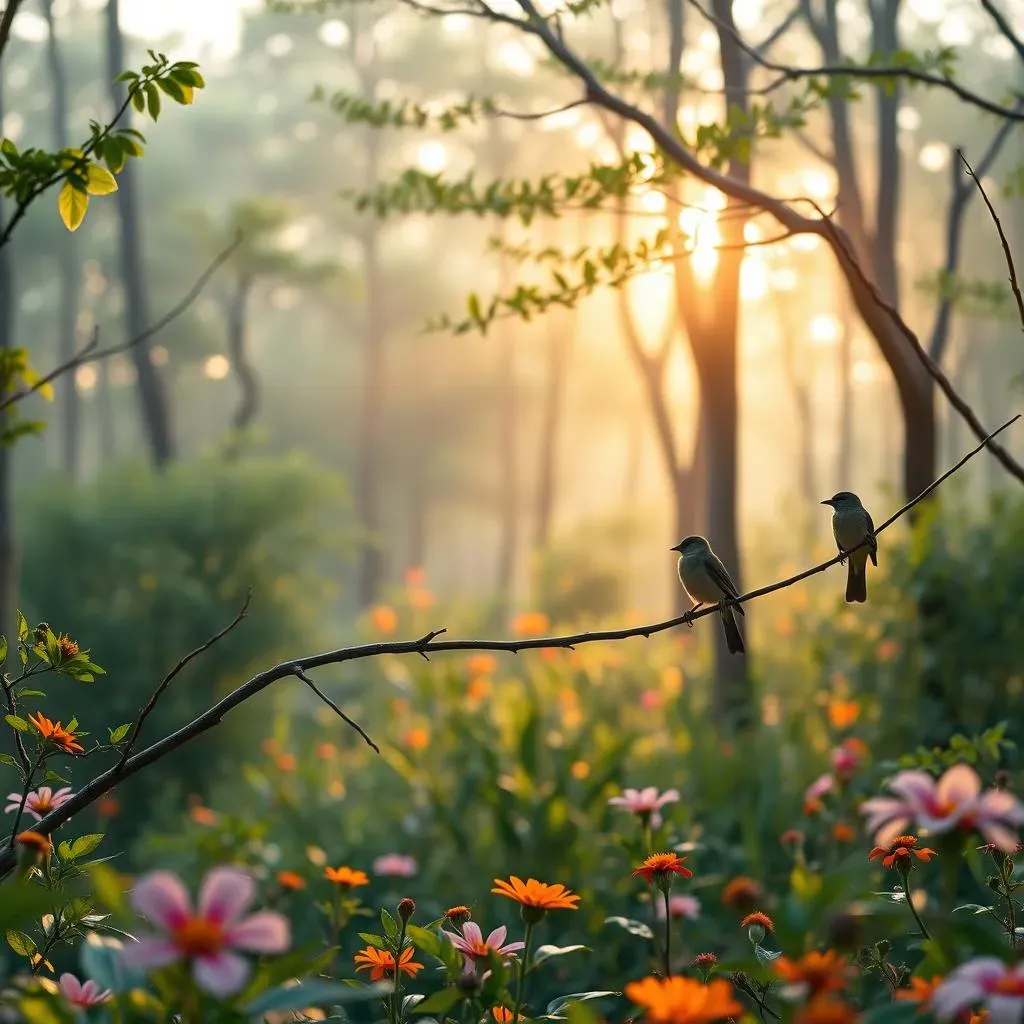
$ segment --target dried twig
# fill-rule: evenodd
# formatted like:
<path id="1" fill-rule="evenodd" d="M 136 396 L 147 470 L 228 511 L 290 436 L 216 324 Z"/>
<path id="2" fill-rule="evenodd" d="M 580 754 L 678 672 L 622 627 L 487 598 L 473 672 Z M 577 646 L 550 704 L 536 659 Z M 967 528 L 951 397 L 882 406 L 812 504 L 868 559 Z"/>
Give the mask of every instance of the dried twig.
<path id="1" fill-rule="evenodd" d="M 343 648 L 281 663 L 249 679 L 191 722 L 94 778 L 67 801 L 34 826 L 35 830 L 48 835 L 117 784 L 147 767 L 221 723 L 225 715 L 275 682 L 288 677 L 297 677 L 312 686 L 305 674 L 319 667 L 382 656 L 482 650 L 516 653 L 533 649 L 573 649 L 582 644 L 651 636 L 719 612 L 719 605 L 711 605 L 661 622 L 623 629 L 595 631 L 565 636 L 512 640 L 468 640 L 436 641 L 445 629 L 432 630 L 416 640 L 382 642 Z M 913 499 L 905 504 L 877 527 L 874 536 L 878 536 L 954 474 L 989 443 L 991 438 L 1005 430 L 1020 418 L 1018 414 L 1001 426 Z M 749 592 L 729 602 L 733 604 L 745 603 L 792 586 L 837 564 L 851 552 L 846 551 L 795 575 Z M 0 855 L 0 879 L 15 867 L 15 856 L 9 852 Z M 362 730 L 346 718 L 368 742 L 372 743 Z M 870 542 L 866 540 L 851 551 Z"/>
<path id="2" fill-rule="evenodd" d="M 292 665 L 294 675 L 307 685 L 313 692 L 345 722 L 355 730 L 376 753 L 380 754 L 380 748 L 363 729 L 360 725 L 344 713 L 337 704 L 320 689 L 317 685 L 304 671 L 300 665 Z"/>

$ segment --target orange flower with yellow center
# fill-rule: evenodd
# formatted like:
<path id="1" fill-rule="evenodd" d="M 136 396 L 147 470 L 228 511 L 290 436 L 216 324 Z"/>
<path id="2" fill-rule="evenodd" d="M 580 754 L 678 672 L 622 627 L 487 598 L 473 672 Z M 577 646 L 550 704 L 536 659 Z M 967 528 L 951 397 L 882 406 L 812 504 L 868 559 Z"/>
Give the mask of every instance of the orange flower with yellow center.
<path id="1" fill-rule="evenodd" d="M 62 659 L 70 659 L 76 657 L 80 652 L 79 644 L 66 634 L 62 634 L 56 638 L 57 640 L 57 646 Z"/>
<path id="2" fill-rule="evenodd" d="M 822 952 L 812 951 L 796 961 L 782 956 L 773 963 L 774 970 L 789 985 L 800 988 L 802 993 L 808 997 L 813 998 L 826 993 L 842 990 L 848 985 L 851 971 L 845 957 L 834 951 Z"/>
<path id="3" fill-rule="evenodd" d="M 683 864 L 685 859 L 674 853 L 657 853 L 649 856 L 632 873 L 632 877 L 642 877 L 650 884 L 664 884 L 670 880 L 672 873 L 677 874 L 685 878 L 693 878 L 693 872 Z"/>
<path id="4" fill-rule="evenodd" d="M 356 971 L 370 970 L 370 980 L 374 982 L 386 978 L 394 978 L 396 963 L 392 952 L 368 946 L 355 954 L 354 961 L 357 965 Z M 399 954 L 398 967 L 400 972 L 414 978 L 424 965 L 413 961 L 414 950 L 412 946 L 408 946 Z"/>
<path id="5" fill-rule="evenodd" d="M 302 876 L 295 872 L 286 870 L 282 870 L 277 873 L 276 878 L 277 883 L 281 888 L 293 891 L 297 891 L 306 888 L 306 883 Z"/>
<path id="6" fill-rule="evenodd" d="M 456 905 L 446 910 L 445 917 L 452 925 L 457 926 L 471 919 L 471 910 L 468 906 L 462 905 Z"/>
<path id="7" fill-rule="evenodd" d="M 84 753 L 84 748 L 76 741 L 77 737 L 75 733 L 70 730 L 64 728 L 60 722 L 54 722 L 45 717 L 41 712 L 37 712 L 35 716 L 28 716 L 28 720 L 36 728 L 42 739 L 52 743 L 64 752 L 70 754 Z"/>
<path id="8" fill-rule="evenodd" d="M 887 848 L 876 847 L 872 849 L 868 856 L 868 860 L 882 859 L 883 867 L 895 867 L 900 870 L 908 870 L 912 865 L 911 856 L 923 862 L 927 862 L 938 853 L 930 848 L 917 848 L 919 840 L 915 835 L 902 835 L 896 837 Z"/>
<path id="9" fill-rule="evenodd" d="M 928 979 L 913 977 L 909 978 L 910 988 L 900 989 L 895 992 L 895 999 L 900 1001 L 911 1002 L 921 1006 L 928 1003 L 943 980 L 942 976 L 936 975 Z"/>
<path id="10" fill-rule="evenodd" d="M 856 1010 L 848 1004 L 840 1000 L 827 997 L 820 997 L 811 1000 L 798 1012 L 795 1018 L 795 1024 L 853 1024 L 858 1020 L 859 1016 Z"/>
<path id="11" fill-rule="evenodd" d="M 646 1019 L 653 1024 L 700 1024 L 741 1015 L 744 1010 L 734 997 L 731 985 L 722 979 L 712 980 L 706 985 L 692 979 L 677 976 L 666 979 L 651 977 L 625 985 L 624 993 L 636 1005 L 644 1009 Z"/>
<path id="12" fill-rule="evenodd" d="M 366 872 L 345 866 L 334 868 L 327 866 L 325 870 L 325 877 L 334 884 L 350 889 L 369 884 L 369 877 Z"/>
<path id="13" fill-rule="evenodd" d="M 748 928 L 754 925 L 759 925 L 768 931 L 774 930 L 774 923 L 768 915 L 760 911 L 756 911 L 745 916 L 740 923 L 742 928 Z"/>
<path id="14" fill-rule="evenodd" d="M 492 892 L 514 900 L 521 905 L 523 919 L 531 924 L 540 920 L 546 911 L 556 909 L 578 909 L 579 896 L 560 883 L 547 884 L 531 878 L 525 882 L 517 876 L 511 876 L 508 881 L 495 878 Z"/>

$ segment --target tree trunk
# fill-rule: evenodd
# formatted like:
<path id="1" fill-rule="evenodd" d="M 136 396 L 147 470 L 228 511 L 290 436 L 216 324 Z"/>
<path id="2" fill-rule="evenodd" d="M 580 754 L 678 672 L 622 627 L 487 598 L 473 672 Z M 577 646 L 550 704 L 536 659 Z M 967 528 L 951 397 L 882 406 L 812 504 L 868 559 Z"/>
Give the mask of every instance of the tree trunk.
<path id="1" fill-rule="evenodd" d="M 364 346 L 363 406 L 361 419 L 355 501 L 359 520 L 367 535 L 361 550 L 357 589 L 359 601 L 364 607 L 377 600 L 383 580 L 385 563 L 381 529 L 380 503 L 383 419 L 386 396 L 386 366 L 384 304 L 385 299 L 379 245 L 379 225 L 370 217 L 363 228 L 361 240 L 366 290 L 366 316 L 363 341 Z M 373 20 L 361 26 L 353 15 L 356 63 L 364 99 L 372 102 L 376 96 L 377 74 L 374 68 L 376 49 L 373 36 Z M 370 127 L 363 134 L 366 151 L 366 190 L 373 190 L 378 182 L 380 158 L 380 131 Z"/>
<path id="2" fill-rule="evenodd" d="M 900 215 L 901 156 L 898 147 L 898 133 L 897 116 L 901 93 L 899 81 L 894 80 L 876 89 L 877 129 L 877 182 L 874 239 L 875 256 L 874 261 L 875 282 L 884 298 L 891 304 L 898 307 L 900 294 L 896 249 Z M 897 22 L 901 0 L 876 0 L 871 5 L 872 14 L 874 50 L 886 61 L 899 49 Z"/>
<path id="3" fill-rule="evenodd" d="M 59 363 L 67 363 L 73 358 L 76 348 L 76 328 L 79 292 L 80 266 L 75 235 L 70 233 L 61 241 L 57 258 L 60 284 L 60 301 L 58 325 L 58 341 Z M 52 0 L 44 0 L 43 9 L 48 28 L 47 58 L 52 88 L 53 144 L 58 150 L 71 145 L 68 124 L 68 90 L 66 70 L 56 31 Z M 80 400 L 73 371 L 55 383 L 61 415 L 60 439 L 61 461 L 65 473 L 73 482 L 78 478 L 80 467 Z"/>
<path id="4" fill-rule="evenodd" d="M 239 382 L 242 397 L 232 419 L 232 427 L 235 434 L 229 447 L 229 457 L 238 457 L 244 444 L 244 433 L 254 420 L 258 410 L 260 394 L 260 386 L 257 373 L 249 358 L 247 339 L 247 307 L 253 283 L 251 278 L 243 277 L 237 281 L 228 307 L 228 344 L 231 363 Z"/>
<path id="5" fill-rule="evenodd" d="M 575 310 L 564 317 L 555 314 L 550 335 L 545 346 L 547 361 L 539 439 L 538 463 L 539 469 L 536 497 L 535 530 L 534 547 L 539 550 L 546 548 L 550 539 L 556 497 L 557 459 L 568 367 L 577 315 Z"/>
<path id="6" fill-rule="evenodd" d="M 127 338 L 137 338 L 146 330 L 149 320 L 138 195 L 137 168 L 134 161 L 129 160 L 119 174 L 116 198 L 119 220 L 121 278 L 124 294 Z M 136 372 L 138 392 L 144 429 L 154 464 L 160 469 L 174 457 L 174 449 L 167 392 L 163 379 L 151 360 L 149 341 L 132 346 L 130 353 Z M 112 83 L 112 100 L 115 110 L 120 108 L 126 94 L 125 84 L 112 81 L 125 69 L 123 39 L 119 24 L 119 0 L 108 0 L 106 21 L 107 39 L 107 73 Z"/>
<path id="7" fill-rule="evenodd" d="M 14 524 L 12 466 L 13 447 L 0 443 L 0 633 L 7 637 L 12 652 L 16 649 L 17 637 L 15 618 L 18 576 L 18 554 Z M 11 244 L 0 245 L 0 348 L 5 350 L 13 347 L 16 315 Z M 4 68 L 0 64 L 0 125 L 4 117 Z M 0 196 L 0 224 L 6 223 L 6 202 Z M 0 413 L 0 428 L 6 426 L 7 413 Z"/>

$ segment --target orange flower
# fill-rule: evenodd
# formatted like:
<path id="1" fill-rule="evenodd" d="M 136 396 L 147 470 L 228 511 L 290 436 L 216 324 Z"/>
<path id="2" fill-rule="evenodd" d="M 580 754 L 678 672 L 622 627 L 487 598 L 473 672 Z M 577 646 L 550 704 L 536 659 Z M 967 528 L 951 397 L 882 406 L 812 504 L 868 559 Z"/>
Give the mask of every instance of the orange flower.
<path id="1" fill-rule="evenodd" d="M 499 1024 L 510 1024 L 513 1018 L 512 1011 L 503 1006 L 494 1006 L 491 1011 L 492 1018 Z"/>
<path id="2" fill-rule="evenodd" d="M 410 749 L 416 751 L 421 751 L 430 746 L 430 730 L 424 727 L 415 727 L 406 731 L 403 737 L 403 744 Z"/>
<path id="3" fill-rule="evenodd" d="M 696 956 L 693 963 L 696 968 L 707 970 L 715 966 L 718 962 L 718 956 L 712 952 L 703 952 Z"/>
<path id="4" fill-rule="evenodd" d="M 62 659 L 70 659 L 76 657 L 80 652 L 79 644 L 66 634 L 61 634 L 56 638 L 60 655 Z"/>
<path id="5" fill-rule="evenodd" d="M 408 591 L 408 599 L 411 606 L 416 609 L 421 610 L 428 610 L 436 604 L 436 595 L 428 589 L 421 588 Z"/>
<path id="6" fill-rule="evenodd" d="M 725 905 L 741 912 L 753 910 L 763 897 L 763 891 L 759 882 L 752 878 L 744 876 L 738 876 L 727 883 L 722 892 L 722 900 Z"/>
<path id="7" fill-rule="evenodd" d="M 497 669 L 498 664 L 497 659 L 493 655 L 484 653 L 470 656 L 467 660 L 466 665 L 468 674 L 472 676 L 485 676 L 493 674 Z"/>
<path id="8" fill-rule="evenodd" d="M 393 978 L 395 974 L 395 958 L 391 952 L 371 946 L 367 946 L 355 954 L 354 961 L 357 965 L 357 971 L 366 969 L 370 971 L 370 980 L 374 982 L 385 978 Z M 407 946 L 400 954 L 398 964 L 399 970 L 410 977 L 415 977 L 424 965 L 411 961 L 415 951 L 412 946 Z"/>
<path id="9" fill-rule="evenodd" d="M 541 636 L 548 632 L 550 625 L 549 617 L 544 612 L 524 612 L 515 616 L 512 622 L 511 627 L 513 634 L 520 637 Z"/>
<path id="10" fill-rule="evenodd" d="M 761 925 L 765 930 L 772 931 L 774 928 L 774 924 L 771 918 L 766 914 L 760 911 L 756 911 L 745 916 L 740 923 L 741 928 L 748 928 L 754 925 Z"/>
<path id="11" fill-rule="evenodd" d="M 693 872 L 683 864 L 685 859 L 674 853 L 659 853 L 648 856 L 639 867 L 632 872 L 632 877 L 642 877 L 650 884 L 660 883 L 664 884 L 670 880 L 670 875 L 674 873 L 686 878 L 693 878 Z"/>
<path id="12" fill-rule="evenodd" d="M 425 568 L 418 566 L 407 568 L 404 573 L 404 581 L 407 588 L 416 588 L 421 587 L 425 583 L 426 575 Z"/>
<path id="13" fill-rule="evenodd" d="M 466 694 L 468 699 L 473 702 L 479 702 L 489 694 L 491 686 L 489 679 L 482 677 L 477 677 L 470 680 L 467 686 Z"/>
<path id="14" fill-rule="evenodd" d="M 120 813 L 121 807 L 119 799 L 114 795 L 108 793 L 99 798 L 96 804 L 96 810 L 100 817 L 111 818 L 115 817 Z"/>
<path id="15" fill-rule="evenodd" d="M 24 848 L 33 850 L 42 854 L 48 854 L 52 849 L 52 842 L 49 837 L 38 832 L 32 831 L 22 831 L 16 837 L 16 842 Z"/>
<path id="16" fill-rule="evenodd" d="M 338 868 L 327 866 L 325 870 L 325 877 L 333 883 L 348 889 L 369 885 L 369 877 L 364 871 L 343 866 Z"/>
<path id="17" fill-rule="evenodd" d="M 549 884 L 530 878 L 525 882 L 517 876 L 510 876 L 510 880 L 494 879 L 495 886 L 490 891 L 511 899 L 519 903 L 523 909 L 524 920 L 534 923 L 540 919 L 546 911 L 554 909 L 578 909 L 577 905 L 580 897 L 560 883 Z"/>
<path id="18" fill-rule="evenodd" d="M 653 1024 L 699 1024 L 741 1015 L 744 1008 L 735 1000 L 730 983 L 718 978 L 705 985 L 692 979 L 677 976 L 665 979 L 650 977 L 625 985 L 624 993 L 636 1005 L 644 1008 L 646 1018 Z"/>
<path id="19" fill-rule="evenodd" d="M 856 833 L 853 827 L 846 822 L 840 821 L 833 825 L 832 833 L 835 840 L 841 843 L 850 843 L 855 839 Z"/>
<path id="20" fill-rule="evenodd" d="M 901 870 L 908 870 L 912 866 L 911 855 L 924 862 L 928 862 L 930 858 L 937 855 L 936 851 L 929 848 L 916 849 L 919 839 L 912 835 L 902 835 L 896 837 L 888 848 L 874 847 L 868 855 L 868 860 L 882 859 L 883 867 L 896 867 Z"/>
<path id="21" fill-rule="evenodd" d="M 294 891 L 300 890 L 306 888 L 306 883 L 302 876 L 295 872 L 286 870 L 277 872 L 276 879 L 278 885 L 283 889 Z"/>
<path id="22" fill-rule="evenodd" d="M 334 757 L 337 752 L 337 748 L 330 742 L 320 742 L 315 749 L 315 753 L 318 758 L 326 760 Z"/>
<path id="23" fill-rule="evenodd" d="M 850 968 L 845 958 L 835 951 L 830 950 L 823 953 L 814 951 L 807 954 L 798 960 L 782 957 L 773 962 L 773 968 L 787 984 L 799 988 L 802 996 L 814 998 L 827 993 L 844 989 L 849 984 Z"/>
<path id="24" fill-rule="evenodd" d="M 190 808 L 189 815 L 193 822 L 202 826 L 209 827 L 216 825 L 219 819 L 219 815 L 212 809 L 208 807 L 200 805 L 196 805 Z"/>
<path id="25" fill-rule="evenodd" d="M 398 624 L 398 617 L 394 609 L 386 605 L 376 605 L 370 611 L 370 620 L 376 632 L 387 635 L 396 631 Z"/>
<path id="26" fill-rule="evenodd" d="M 900 648 L 899 644 L 895 640 L 889 639 L 884 639 L 878 642 L 876 650 L 877 656 L 879 660 L 887 662 L 893 660 L 899 652 Z"/>
<path id="27" fill-rule="evenodd" d="M 578 760 L 571 765 L 570 772 L 573 778 L 579 781 L 585 780 L 589 775 L 591 770 L 589 765 L 586 761 Z"/>
<path id="28" fill-rule="evenodd" d="M 943 981 L 942 975 L 935 975 L 929 980 L 917 977 L 910 977 L 910 987 L 906 989 L 900 989 L 895 992 L 895 1000 L 911 1002 L 922 1006 L 930 1001 L 935 991 Z"/>
<path id="29" fill-rule="evenodd" d="M 70 730 L 64 728 L 60 722 L 54 722 L 46 718 L 41 712 L 37 712 L 35 716 L 28 716 L 28 721 L 32 723 L 44 740 L 52 743 L 64 752 L 70 754 L 84 753 L 84 748 L 76 742 L 76 734 Z"/>
<path id="30" fill-rule="evenodd" d="M 859 702 L 852 700 L 845 700 L 835 699 L 828 705 L 828 716 L 831 726 L 837 730 L 841 731 L 849 728 L 855 724 L 860 716 L 861 708 Z"/>
<path id="31" fill-rule="evenodd" d="M 294 754 L 280 754 L 275 759 L 275 765 L 279 771 L 289 773 L 295 771 L 297 766 L 297 760 Z"/>
<path id="32" fill-rule="evenodd" d="M 854 1008 L 841 1000 L 825 997 L 820 997 L 809 1002 L 798 1012 L 795 1018 L 796 1024 L 853 1024 L 858 1019 L 858 1015 Z"/>

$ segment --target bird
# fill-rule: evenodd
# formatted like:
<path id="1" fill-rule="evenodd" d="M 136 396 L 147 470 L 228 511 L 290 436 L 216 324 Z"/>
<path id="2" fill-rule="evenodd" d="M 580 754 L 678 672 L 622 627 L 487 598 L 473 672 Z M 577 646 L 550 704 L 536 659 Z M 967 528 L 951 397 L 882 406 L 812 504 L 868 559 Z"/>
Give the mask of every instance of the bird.
<path id="1" fill-rule="evenodd" d="M 728 649 L 731 654 L 741 654 L 745 652 L 745 646 L 734 613 L 734 609 L 745 615 L 741 604 L 731 605 L 725 603 L 726 598 L 737 598 L 739 593 L 721 560 L 714 554 L 707 539 L 701 536 L 688 536 L 670 550 L 679 553 L 678 574 L 683 587 L 695 603 L 692 612 L 704 604 L 721 604 L 720 612 Z"/>
<path id="2" fill-rule="evenodd" d="M 848 491 L 841 491 L 820 503 L 833 507 L 832 525 L 835 540 L 841 556 L 840 563 L 848 560 L 848 575 L 845 599 L 847 603 L 863 603 L 867 600 L 866 577 L 866 567 L 868 556 L 877 568 L 877 545 L 872 518 L 857 495 Z M 863 546 L 857 547 L 865 541 L 869 542 Z"/>

